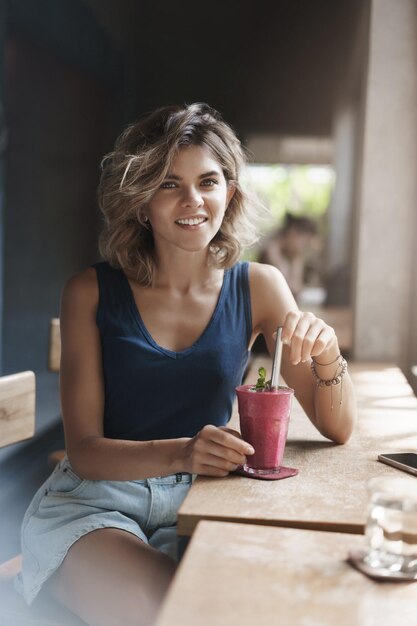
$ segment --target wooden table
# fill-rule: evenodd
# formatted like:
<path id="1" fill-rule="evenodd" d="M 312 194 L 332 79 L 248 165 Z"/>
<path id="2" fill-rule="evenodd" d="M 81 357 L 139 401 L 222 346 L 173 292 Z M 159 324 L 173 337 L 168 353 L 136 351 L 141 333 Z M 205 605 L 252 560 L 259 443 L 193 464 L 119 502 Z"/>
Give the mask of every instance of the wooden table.
<path id="1" fill-rule="evenodd" d="M 233 475 L 223 478 L 198 477 L 178 513 L 178 535 L 186 537 L 191 536 L 199 520 L 218 520 L 362 534 L 366 517 L 366 483 L 370 477 L 381 475 L 398 475 L 398 471 L 377 461 L 378 454 L 384 452 L 417 450 L 417 400 L 403 375 L 397 367 L 388 365 L 350 364 L 350 371 L 356 390 L 359 416 L 357 425 L 350 441 L 342 446 L 334 444 L 321 436 L 308 419 L 298 403 L 294 403 L 283 465 L 299 468 L 299 476 L 277 481 L 261 481 Z M 232 418 L 232 427 L 238 427 L 237 415 Z"/>
<path id="2" fill-rule="evenodd" d="M 417 583 L 377 583 L 352 568 L 346 561 L 348 550 L 363 546 L 363 537 L 344 534 L 205 521 L 199 523 L 165 600 L 155 626 L 211 626 L 215 625 L 240 626 L 388 626 L 413 626 L 417 624 Z"/>

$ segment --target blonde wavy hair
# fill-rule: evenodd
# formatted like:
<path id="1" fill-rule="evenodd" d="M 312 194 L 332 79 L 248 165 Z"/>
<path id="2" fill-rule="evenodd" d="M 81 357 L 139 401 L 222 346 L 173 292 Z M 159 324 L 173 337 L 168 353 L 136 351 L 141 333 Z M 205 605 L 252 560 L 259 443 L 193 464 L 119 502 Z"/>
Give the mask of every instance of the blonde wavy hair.
<path id="1" fill-rule="evenodd" d="M 149 222 L 145 221 L 143 210 L 168 174 L 178 150 L 185 146 L 194 145 L 207 147 L 221 167 L 227 183 L 233 183 L 235 192 L 229 204 L 220 229 L 211 241 L 209 251 L 217 268 L 229 268 L 237 261 L 243 248 L 252 245 L 258 240 L 255 215 L 260 206 L 255 197 L 241 186 L 241 175 L 247 161 L 244 149 L 232 128 L 224 122 L 219 113 L 203 102 L 182 106 L 168 106 L 158 109 L 126 128 L 117 140 L 113 151 L 104 157 L 101 164 L 102 172 L 98 190 L 98 202 L 104 217 L 104 225 L 99 240 L 99 249 L 102 256 L 112 267 L 121 268 L 143 285 L 148 286 L 152 284 L 155 265 L 153 237 Z"/>

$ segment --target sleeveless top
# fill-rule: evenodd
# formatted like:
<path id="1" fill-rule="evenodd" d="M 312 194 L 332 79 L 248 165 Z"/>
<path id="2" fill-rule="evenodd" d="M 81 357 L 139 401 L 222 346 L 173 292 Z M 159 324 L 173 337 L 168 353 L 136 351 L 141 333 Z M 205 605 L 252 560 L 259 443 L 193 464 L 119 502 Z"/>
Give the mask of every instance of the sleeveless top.
<path id="1" fill-rule="evenodd" d="M 106 261 L 92 265 L 96 268 L 99 290 L 99 300 L 96 321 L 101 337 L 102 361 L 105 391 L 104 422 L 104 436 L 109 438 L 147 441 L 157 439 L 192 437 L 207 424 L 225 426 L 230 419 L 236 386 L 241 384 L 249 355 L 248 347 L 252 331 L 252 325 L 247 262 L 237 264 L 224 272 L 223 284 L 211 320 L 197 341 L 187 349 L 177 352 L 160 347 L 150 335 L 141 318 L 128 279 L 122 270 L 112 268 Z"/>

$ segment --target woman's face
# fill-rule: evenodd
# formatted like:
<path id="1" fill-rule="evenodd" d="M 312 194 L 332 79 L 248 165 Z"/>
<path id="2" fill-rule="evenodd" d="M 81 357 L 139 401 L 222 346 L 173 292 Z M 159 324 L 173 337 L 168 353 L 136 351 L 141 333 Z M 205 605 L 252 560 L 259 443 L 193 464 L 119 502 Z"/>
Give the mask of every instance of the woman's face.
<path id="1" fill-rule="evenodd" d="M 144 212 L 149 219 L 152 228 L 156 250 L 161 246 L 173 247 L 192 252 L 200 251 L 206 248 L 219 230 L 228 204 L 234 193 L 234 186 L 227 183 L 221 168 L 209 149 L 203 146 L 191 145 L 180 149 L 166 178 L 147 206 Z"/>

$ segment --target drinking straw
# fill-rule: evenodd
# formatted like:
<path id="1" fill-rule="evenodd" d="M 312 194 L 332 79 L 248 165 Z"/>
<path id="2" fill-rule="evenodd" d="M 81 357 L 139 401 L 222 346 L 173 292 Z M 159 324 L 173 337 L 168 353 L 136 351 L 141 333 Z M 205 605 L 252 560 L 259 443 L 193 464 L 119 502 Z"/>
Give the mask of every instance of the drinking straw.
<path id="1" fill-rule="evenodd" d="M 273 360 L 271 380 L 271 391 L 275 391 L 278 389 L 280 373 L 282 353 L 282 328 L 280 325 L 277 329 L 276 336 L 275 350 Z"/>

